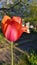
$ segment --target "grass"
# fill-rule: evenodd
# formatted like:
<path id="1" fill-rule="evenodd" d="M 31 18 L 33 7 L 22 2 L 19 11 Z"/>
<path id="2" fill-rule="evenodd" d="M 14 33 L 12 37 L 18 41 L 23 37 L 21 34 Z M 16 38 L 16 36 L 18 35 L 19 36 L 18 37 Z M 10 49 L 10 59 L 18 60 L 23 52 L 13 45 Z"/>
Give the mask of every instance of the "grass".
<path id="1" fill-rule="evenodd" d="M 37 54 L 35 52 L 31 52 L 29 56 L 28 56 L 25 54 L 21 56 L 19 62 L 15 65 L 37 65 Z"/>

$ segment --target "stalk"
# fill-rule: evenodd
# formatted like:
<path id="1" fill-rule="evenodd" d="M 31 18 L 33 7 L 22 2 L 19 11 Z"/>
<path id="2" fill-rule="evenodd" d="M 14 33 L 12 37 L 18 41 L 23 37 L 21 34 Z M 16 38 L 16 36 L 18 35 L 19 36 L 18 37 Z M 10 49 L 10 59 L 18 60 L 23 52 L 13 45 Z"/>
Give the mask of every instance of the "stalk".
<path id="1" fill-rule="evenodd" d="M 11 42 L 11 58 L 12 56 L 11 61 L 11 65 L 13 65 L 13 42 Z"/>

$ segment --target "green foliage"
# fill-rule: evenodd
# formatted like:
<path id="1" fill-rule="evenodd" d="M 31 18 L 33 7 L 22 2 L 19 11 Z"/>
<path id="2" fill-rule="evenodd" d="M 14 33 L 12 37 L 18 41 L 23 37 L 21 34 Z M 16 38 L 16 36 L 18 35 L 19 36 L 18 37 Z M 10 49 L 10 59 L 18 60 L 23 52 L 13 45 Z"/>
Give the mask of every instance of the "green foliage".
<path id="1" fill-rule="evenodd" d="M 35 53 L 31 53 L 29 61 L 31 64 L 32 65 L 37 65 L 37 55 Z"/>
<path id="2" fill-rule="evenodd" d="M 30 55 L 27 55 L 25 54 L 20 57 L 20 60 L 17 65 L 37 65 L 37 54 L 35 52 L 31 52 Z M 28 54 L 28 53 L 27 52 L 27 54 Z"/>
<path id="3" fill-rule="evenodd" d="M 36 25 L 37 23 L 37 17 L 26 17 L 25 16 L 24 21 L 29 21 L 34 25 Z"/>

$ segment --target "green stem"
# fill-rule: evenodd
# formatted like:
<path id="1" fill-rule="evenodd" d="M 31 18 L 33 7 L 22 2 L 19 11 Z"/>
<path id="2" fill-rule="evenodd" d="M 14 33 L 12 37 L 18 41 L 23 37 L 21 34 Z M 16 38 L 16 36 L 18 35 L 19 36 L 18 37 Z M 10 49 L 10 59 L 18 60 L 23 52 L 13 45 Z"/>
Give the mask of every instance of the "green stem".
<path id="1" fill-rule="evenodd" d="M 12 57 L 11 61 L 11 65 L 13 65 L 13 42 L 11 42 L 11 57 Z"/>

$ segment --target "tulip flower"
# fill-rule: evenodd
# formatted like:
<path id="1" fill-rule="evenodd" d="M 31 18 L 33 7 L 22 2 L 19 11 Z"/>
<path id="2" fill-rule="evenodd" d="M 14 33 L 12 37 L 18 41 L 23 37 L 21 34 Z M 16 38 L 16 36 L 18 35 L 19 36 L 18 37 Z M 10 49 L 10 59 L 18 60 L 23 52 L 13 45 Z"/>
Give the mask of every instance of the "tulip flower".
<path id="1" fill-rule="evenodd" d="M 25 26 L 22 25 L 22 19 L 20 17 L 14 16 L 11 18 L 8 16 L 4 16 L 4 18 L 2 20 L 2 30 L 4 34 L 7 39 L 14 42 L 18 40 L 21 36 L 23 32 L 29 33 L 29 29 Z"/>
<path id="2" fill-rule="evenodd" d="M 12 21 L 19 22 L 17 23 L 22 24 L 22 19 L 18 16 L 13 16 L 12 19 Z"/>

